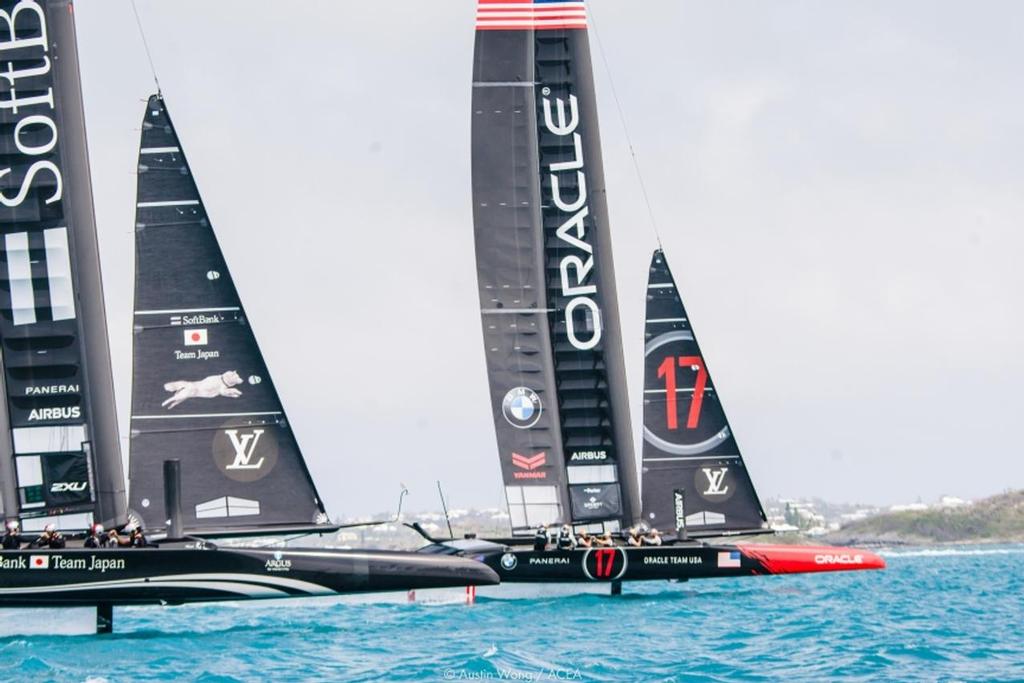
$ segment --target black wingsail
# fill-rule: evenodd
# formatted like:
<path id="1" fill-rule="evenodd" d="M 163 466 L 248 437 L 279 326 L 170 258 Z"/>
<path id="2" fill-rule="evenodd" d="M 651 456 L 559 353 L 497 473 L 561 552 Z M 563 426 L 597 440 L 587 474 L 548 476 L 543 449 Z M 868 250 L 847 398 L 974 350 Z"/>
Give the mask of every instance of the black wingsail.
<path id="1" fill-rule="evenodd" d="M 684 528 L 693 536 L 758 531 L 765 526 L 766 518 L 749 476 L 663 252 L 657 249 L 652 257 L 647 293 L 645 336 L 644 434 L 642 472 L 644 518 L 650 525 L 665 531 Z"/>
<path id="2" fill-rule="evenodd" d="M 0 407 L 0 491 L 4 516 L 21 518 L 24 529 L 34 532 L 52 521 L 64 530 L 84 529 L 94 520 L 113 525 L 125 521 L 126 506 L 88 162 L 73 10 L 68 0 L 43 2 L 3 0 L 0 4 L 0 62 L 5 66 L 0 83 L 0 328 L 3 367 L 0 389 L 6 398 Z"/>
<path id="3" fill-rule="evenodd" d="M 138 171 L 130 493 L 131 507 L 150 529 L 163 529 L 166 517 L 163 504 L 162 461 L 180 458 L 185 529 L 199 534 L 243 529 L 310 526 L 328 521 L 239 298 L 161 95 L 150 97 L 143 121 Z"/>
<path id="4" fill-rule="evenodd" d="M 481 0 L 478 7 L 473 79 L 472 170 L 476 256 L 485 348 L 500 460 L 514 534 L 543 523 L 571 522 L 594 529 L 614 530 L 633 523 L 640 512 L 631 434 L 584 2 L 537 2 L 509 3 Z"/>

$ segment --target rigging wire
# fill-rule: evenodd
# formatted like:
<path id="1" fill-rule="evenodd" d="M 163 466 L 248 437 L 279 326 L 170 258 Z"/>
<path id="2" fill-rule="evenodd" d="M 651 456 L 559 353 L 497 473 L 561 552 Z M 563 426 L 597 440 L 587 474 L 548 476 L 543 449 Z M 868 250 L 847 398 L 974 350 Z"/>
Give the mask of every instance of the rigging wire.
<path id="1" fill-rule="evenodd" d="M 591 23 L 605 69 L 629 150 L 644 202 L 647 209 L 651 227 L 660 250 L 662 248 L 662 244 L 655 216 L 640 167 L 637 154 L 633 145 L 623 108 L 615 87 L 614 80 L 603 44 L 601 40 L 594 14 L 593 7 L 591 7 L 589 13 Z"/>
<path id="2" fill-rule="evenodd" d="M 135 0 L 130 0 L 132 9 L 135 17 L 139 32 L 151 70 L 152 77 L 156 85 L 158 96 L 163 95 L 156 72 L 154 63 L 148 43 L 136 5 Z"/>

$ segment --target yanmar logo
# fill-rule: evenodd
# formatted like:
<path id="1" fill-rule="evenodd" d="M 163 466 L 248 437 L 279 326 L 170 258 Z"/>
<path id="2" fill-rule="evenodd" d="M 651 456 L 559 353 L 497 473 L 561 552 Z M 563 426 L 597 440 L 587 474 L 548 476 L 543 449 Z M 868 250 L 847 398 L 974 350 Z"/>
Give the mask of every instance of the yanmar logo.
<path id="1" fill-rule="evenodd" d="M 856 565 L 863 564 L 863 555 L 859 554 L 849 555 L 851 554 L 819 554 L 814 557 L 815 564 L 820 565 Z"/>
<path id="2" fill-rule="evenodd" d="M 569 299 L 564 312 L 567 337 L 572 346 L 580 350 L 590 350 L 598 345 L 602 336 L 601 312 L 594 298 L 598 288 L 593 282 L 593 246 L 587 239 L 585 222 L 589 215 L 586 175 L 584 167 L 582 138 L 577 129 L 580 123 L 578 100 L 575 95 L 570 95 L 567 101 L 560 98 L 550 98 L 551 89 L 545 86 L 541 90 L 544 125 L 549 132 L 559 137 L 571 136 L 574 154 L 572 159 L 554 162 L 549 165 L 551 201 L 564 216 L 564 220 L 556 232 L 557 238 L 570 248 L 559 263 L 560 295 Z M 567 199 L 562 196 L 562 186 L 576 187 L 576 197 Z M 565 177 L 575 172 L 575 183 Z"/>
<path id="3" fill-rule="evenodd" d="M 511 458 L 512 464 L 516 467 L 526 471 L 518 471 L 513 473 L 514 479 L 546 479 L 546 472 L 535 470 L 546 465 L 546 452 L 541 452 L 537 453 L 532 456 L 527 456 L 512 452 Z"/>

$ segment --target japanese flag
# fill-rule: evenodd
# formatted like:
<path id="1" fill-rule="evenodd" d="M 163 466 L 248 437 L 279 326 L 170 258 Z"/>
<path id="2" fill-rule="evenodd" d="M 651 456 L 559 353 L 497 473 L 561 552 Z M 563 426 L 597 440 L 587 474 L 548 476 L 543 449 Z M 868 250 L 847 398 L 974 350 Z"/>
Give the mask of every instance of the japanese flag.
<path id="1" fill-rule="evenodd" d="M 47 569 L 49 566 L 49 555 L 31 555 L 29 559 L 29 567 L 32 569 Z"/>
<path id="2" fill-rule="evenodd" d="M 184 345 L 186 346 L 207 345 L 208 341 L 207 329 L 203 328 L 184 329 Z"/>

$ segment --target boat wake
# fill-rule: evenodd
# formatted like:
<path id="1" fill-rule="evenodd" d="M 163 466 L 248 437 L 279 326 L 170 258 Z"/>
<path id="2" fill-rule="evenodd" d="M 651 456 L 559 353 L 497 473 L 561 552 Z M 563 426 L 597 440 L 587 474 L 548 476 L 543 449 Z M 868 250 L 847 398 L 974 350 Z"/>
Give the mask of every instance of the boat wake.
<path id="1" fill-rule="evenodd" d="M 953 548 L 930 548 L 914 550 L 883 550 L 878 553 L 884 557 L 906 558 L 913 557 L 959 557 L 1001 555 L 1024 555 L 1024 548 L 1020 547 L 976 548 L 955 547 Z"/>

